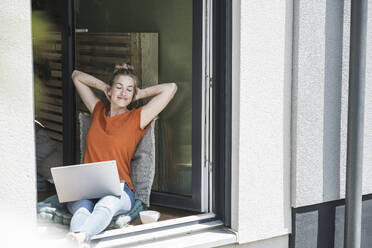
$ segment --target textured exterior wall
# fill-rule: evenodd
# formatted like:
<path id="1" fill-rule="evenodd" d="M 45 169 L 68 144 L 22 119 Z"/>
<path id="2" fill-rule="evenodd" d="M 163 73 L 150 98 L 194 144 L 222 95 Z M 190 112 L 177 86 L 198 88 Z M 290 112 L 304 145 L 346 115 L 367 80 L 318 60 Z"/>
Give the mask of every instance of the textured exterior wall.
<path id="1" fill-rule="evenodd" d="M 275 1 L 246 0 L 234 4 L 234 25 L 236 24 L 236 11 L 240 17 L 239 30 L 234 26 L 233 41 L 233 99 L 233 156 L 232 161 L 233 178 L 232 223 L 233 227 L 238 233 L 239 243 L 250 242 L 287 234 L 291 231 L 290 206 L 290 105 L 291 79 L 292 21 L 292 1 Z M 237 66 L 240 70 L 237 74 L 235 70 Z"/>
<path id="2" fill-rule="evenodd" d="M 226 246 L 220 246 L 219 248 L 244 248 L 288 248 L 288 235 L 284 235 L 282 236 L 276 237 L 264 240 L 262 240 L 254 242 L 242 244 L 234 244 Z"/>
<path id="3" fill-rule="evenodd" d="M 324 0 L 320 1 L 294 0 L 293 72 L 292 107 L 292 204 L 295 208 L 343 198 L 345 194 L 346 160 L 348 89 L 349 51 L 350 27 L 350 1 Z M 368 180 L 372 175 L 372 156 L 369 152 L 372 148 L 372 88 L 371 84 L 372 76 L 372 39 L 367 37 L 368 41 L 366 95 L 364 153 L 364 179 L 363 194 L 372 193 L 372 181 Z M 372 15 L 369 15 L 368 36 L 372 38 Z M 372 2 L 370 1 L 369 8 L 371 9 Z"/>
<path id="4" fill-rule="evenodd" d="M 0 209 L 1 213 L 5 213 L 9 216 L 10 213 L 17 213 L 19 217 L 26 217 L 32 221 L 36 221 L 36 197 L 34 136 L 33 113 L 33 85 L 31 31 L 31 10 L 30 1 L 1 0 L 0 5 L 0 48 L 0 155 L 1 160 L 0 171 Z"/>

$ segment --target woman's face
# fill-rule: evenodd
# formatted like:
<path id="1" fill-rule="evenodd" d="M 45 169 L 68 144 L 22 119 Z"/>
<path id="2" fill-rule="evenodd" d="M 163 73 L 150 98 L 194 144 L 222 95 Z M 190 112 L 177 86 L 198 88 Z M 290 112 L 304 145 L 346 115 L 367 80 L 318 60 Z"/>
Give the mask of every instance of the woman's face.
<path id="1" fill-rule="evenodd" d="M 132 101 L 135 89 L 135 82 L 133 78 L 129 76 L 125 75 L 120 75 L 115 78 L 115 79 L 111 88 L 108 94 L 111 98 L 111 104 L 114 104 L 120 107 L 127 107 Z"/>

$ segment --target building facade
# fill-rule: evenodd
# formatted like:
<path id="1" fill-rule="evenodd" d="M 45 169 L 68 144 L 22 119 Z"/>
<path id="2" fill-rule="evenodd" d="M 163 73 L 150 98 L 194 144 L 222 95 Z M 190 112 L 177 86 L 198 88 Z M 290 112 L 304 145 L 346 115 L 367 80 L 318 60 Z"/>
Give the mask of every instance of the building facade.
<path id="1" fill-rule="evenodd" d="M 249 0 L 232 0 L 232 58 L 231 184 L 231 224 L 229 228 L 234 237 L 230 243 L 225 242 L 223 247 L 273 247 L 278 248 L 293 247 L 343 247 L 343 243 L 346 167 L 350 29 L 350 1 L 324 0 L 319 1 L 297 0 L 273 0 L 269 1 Z M 29 1 L 2 0 L 0 4 L 1 33 L 0 40 L 0 149 L 2 164 L 0 168 L 0 199 L 2 211 L 10 211 L 19 216 L 24 216 L 36 223 L 36 188 L 33 110 L 33 77 L 32 64 L 31 9 Z M 365 105 L 363 179 L 362 248 L 372 247 L 372 168 L 372 104 L 372 1 L 368 1 L 368 18 Z M 218 243 L 204 241 L 203 246 L 216 247 Z"/>

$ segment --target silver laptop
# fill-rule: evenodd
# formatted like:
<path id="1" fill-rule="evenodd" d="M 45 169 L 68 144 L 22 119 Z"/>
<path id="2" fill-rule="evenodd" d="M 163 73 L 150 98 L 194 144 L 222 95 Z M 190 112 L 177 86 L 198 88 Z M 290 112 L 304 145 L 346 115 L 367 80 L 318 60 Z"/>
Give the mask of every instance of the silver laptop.
<path id="1" fill-rule="evenodd" d="M 111 161 L 108 161 L 67 166 L 57 167 L 51 168 L 51 170 L 59 201 L 62 202 L 66 202 L 75 201 L 83 199 L 91 199 L 100 198 L 107 195 L 121 195 L 122 191 L 115 159 Z"/>

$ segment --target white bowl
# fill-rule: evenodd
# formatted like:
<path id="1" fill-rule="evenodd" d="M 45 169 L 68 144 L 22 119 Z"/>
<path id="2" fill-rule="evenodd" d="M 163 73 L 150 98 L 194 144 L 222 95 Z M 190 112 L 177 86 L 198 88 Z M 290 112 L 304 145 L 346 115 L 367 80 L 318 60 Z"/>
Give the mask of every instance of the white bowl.
<path id="1" fill-rule="evenodd" d="M 142 211 L 139 213 L 141 221 L 144 224 L 155 222 L 159 219 L 160 215 L 161 214 L 157 211 L 149 210 L 145 210 L 147 211 Z"/>

